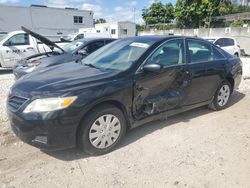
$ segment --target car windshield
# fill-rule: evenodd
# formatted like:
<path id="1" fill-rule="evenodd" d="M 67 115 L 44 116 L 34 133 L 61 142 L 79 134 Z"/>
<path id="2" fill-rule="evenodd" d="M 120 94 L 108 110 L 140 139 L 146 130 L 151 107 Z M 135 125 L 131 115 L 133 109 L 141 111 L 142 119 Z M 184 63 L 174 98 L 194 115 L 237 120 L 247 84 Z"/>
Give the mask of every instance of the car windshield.
<path id="1" fill-rule="evenodd" d="M 79 48 L 85 43 L 87 42 L 85 41 L 81 41 L 83 40 L 79 41 L 75 41 L 70 43 L 63 46 L 62 48 L 65 52 L 69 52 L 69 53 L 73 52 Z"/>
<path id="2" fill-rule="evenodd" d="M 4 39 L 7 35 L 8 34 L 0 34 L 0 41 Z"/>
<path id="3" fill-rule="evenodd" d="M 131 67 L 131 65 L 139 59 L 142 55 L 155 41 L 151 40 L 143 41 L 143 42 L 135 40 L 137 39 L 135 38 L 126 38 L 128 39 L 124 39 L 118 40 L 107 45 L 101 48 L 88 56 L 84 59 L 82 61 L 83 64 L 91 66 L 98 68 L 107 69 L 111 69 L 119 71 L 124 71 Z"/>

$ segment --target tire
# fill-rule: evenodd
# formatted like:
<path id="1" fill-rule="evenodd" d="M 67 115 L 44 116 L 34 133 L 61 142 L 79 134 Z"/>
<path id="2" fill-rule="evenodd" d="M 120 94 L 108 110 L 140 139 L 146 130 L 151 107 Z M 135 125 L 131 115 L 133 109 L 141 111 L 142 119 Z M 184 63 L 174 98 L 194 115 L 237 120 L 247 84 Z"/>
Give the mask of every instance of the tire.
<path id="1" fill-rule="evenodd" d="M 87 115 L 81 123 L 80 128 L 78 135 L 78 145 L 80 149 L 89 154 L 94 155 L 100 155 L 105 154 L 112 151 L 120 142 L 124 136 L 126 132 L 126 127 L 127 127 L 125 118 L 123 112 L 119 109 L 112 105 L 106 104 L 95 108 L 89 113 Z"/>
<path id="2" fill-rule="evenodd" d="M 228 102 L 229 102 L 232 91 L 232 87 L 230 83 L 226 80 L 222 82 L 218 88 L 213 98 L 213 100 L 209 106 L 210 109 L 218 111 L 224 109 L 228 106 Z"/>
<path id="3" fill-rule="evenodd" d="M 239 57 L 239 54 L 237 53 L 235 53 L 234 56 Z"/>

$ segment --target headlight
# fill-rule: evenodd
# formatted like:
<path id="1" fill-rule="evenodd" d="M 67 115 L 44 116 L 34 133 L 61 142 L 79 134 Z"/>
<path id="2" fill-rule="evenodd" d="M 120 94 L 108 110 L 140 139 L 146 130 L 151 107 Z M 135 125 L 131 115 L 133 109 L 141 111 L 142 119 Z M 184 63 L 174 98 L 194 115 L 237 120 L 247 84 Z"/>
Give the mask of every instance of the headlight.
<path id="1" fill-rule="evenodd" d="M 65 97 L 51 98 L 37 99 L 33 101 L 27 106 L 23 112 L 25 113 L 36 112 L 48 112 L 57 110 L 64 109 L 71 105 L 77 98 L 78 97 L 74 96 L 72 97 Z"/>

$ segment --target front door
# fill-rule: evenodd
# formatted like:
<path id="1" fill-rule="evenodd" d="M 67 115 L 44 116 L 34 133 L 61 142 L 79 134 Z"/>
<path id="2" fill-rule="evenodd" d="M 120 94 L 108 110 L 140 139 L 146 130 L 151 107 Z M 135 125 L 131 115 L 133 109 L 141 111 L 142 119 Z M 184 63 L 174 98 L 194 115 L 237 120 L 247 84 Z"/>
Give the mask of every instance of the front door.
<path id="1" fill-rule="evenodd" d="M 181 104 L 185 95 L 183 92 L 185 87 L 188 85 L 186 71 L 185 72 L 186 67 L 184 55 L 184 39 L 173 39 L 166 42 L 162 45 L 151 55 L 150 55 L 145 64 L 158 64 L 162 66 L 162 70 L 156 73 L 154 72 L 146 72 L 142 70 L 136 73 L 134 80 L 134 88 L 133 109 L 133 113 L 136 119 L 141 119 L 148 116 L 169 110 L 174 109 L 181 107 Z"/>
<path id="2" fill-rule="evenodd" d="M 31 37 L 27 34 L 23 33 L 24 34 L 17 34 L 13 36 L 5 42 L 3 47 L 2 48 L 1 52 L 3 56 L 4 63 L 4 67 L 13 67 L 16 62 L 21 59 L 35 54 L 36 52 L 36 51 L 35 47 L 31 45 L 32 41 Z"/>

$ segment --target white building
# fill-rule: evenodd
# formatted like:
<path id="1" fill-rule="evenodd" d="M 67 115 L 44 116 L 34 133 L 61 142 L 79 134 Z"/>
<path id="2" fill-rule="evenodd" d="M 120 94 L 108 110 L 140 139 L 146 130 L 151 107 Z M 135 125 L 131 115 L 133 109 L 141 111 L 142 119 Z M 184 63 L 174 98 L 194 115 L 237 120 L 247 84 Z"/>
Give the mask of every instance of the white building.
<path id="1" fill-rule="evenodd" d="M 118 38 L 131 37 L 136 36 L 136 24 L 132 22 L 126 21 L 122 21 L 124 22 L 114 22 L 106 23 L 96 24 L 94 28 L 85 28 L 79 29 L 79 33 L 97 33 L 95 34 L 101 33 L 99 34 L 107 37 L 108 36 L 114 38 Z"/>
<path id="2" fill-rule="evenodd" d="M 0 6 L 0 31 L 4 31 L 8 32 L 12 31 L 19 30 L 22 25 L 36 32 L 52 39 L 58 39 L 62 36 L 67 36 L 68 34 L 78 32 L 80 28 L 88 28 L 93 27 L 93 12 L 86 10 L 80 10 L 72 8 L 53 8 L 45 6 L 36 5 L 32 5 L 29 7 L 24 7 L 4 6 Z"/>

